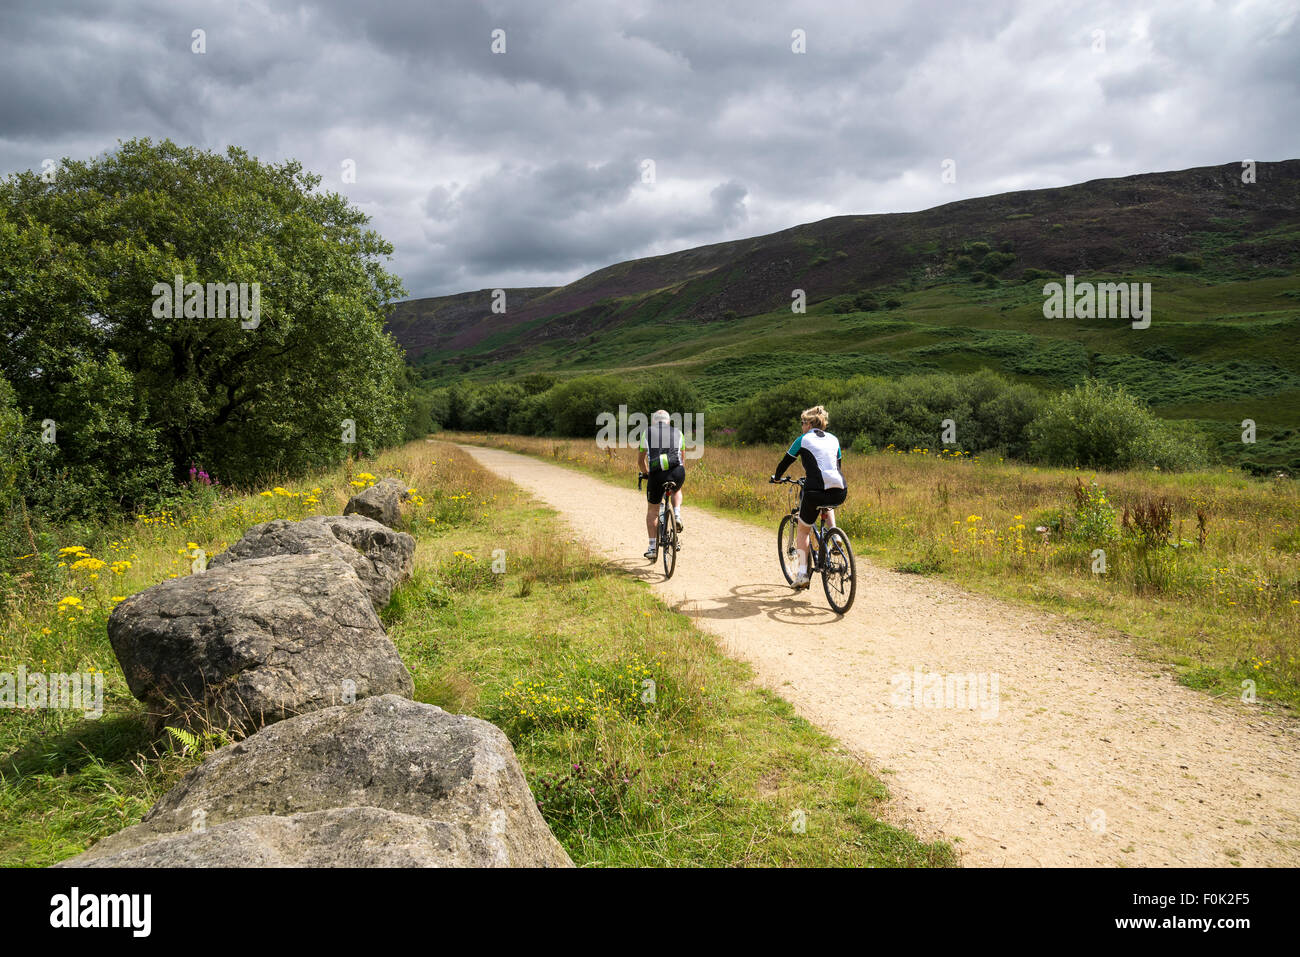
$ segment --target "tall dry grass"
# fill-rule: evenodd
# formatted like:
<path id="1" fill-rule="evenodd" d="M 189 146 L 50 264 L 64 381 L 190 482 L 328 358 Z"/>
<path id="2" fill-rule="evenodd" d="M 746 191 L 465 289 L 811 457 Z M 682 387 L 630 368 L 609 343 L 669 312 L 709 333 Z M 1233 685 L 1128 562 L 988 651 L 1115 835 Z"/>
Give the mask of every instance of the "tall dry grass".
<path id="1" fill-rule="evenodd" d="M 1171 474 L 1156 470 L 1101 472 L 1045 468 L 993 458 L 971 458 L 918 449 L 845 454 L 844 469 L 851 495 L 836 517 L 859 550 L 905 571 L 947 575 L 972 586 L 1088 616 L 1099 623 L 1151 640 L 1160 656 L 1182 667 L 1188 681 L 1235 693 L 1249 679 L 1263 698 L 1300 702 L 1300 486 L 1287 479 L 1257 479 L 1229 470 Z M 781 457 L 782 448 L 708 447 L 701 459 L 687 462 L 686 502 L 720 509 L 773 528 L 792 503 L 790 490 L 766 483 Z M 445 436 L 537 456 L 618 482 L 636 483 L 636 450 L 597 448 L 593 441 L 489 435 Z M 1135 517 L 1153 507 L 1169 516 L 1168 528 L 1154 538 L 1143 534 Z"/>

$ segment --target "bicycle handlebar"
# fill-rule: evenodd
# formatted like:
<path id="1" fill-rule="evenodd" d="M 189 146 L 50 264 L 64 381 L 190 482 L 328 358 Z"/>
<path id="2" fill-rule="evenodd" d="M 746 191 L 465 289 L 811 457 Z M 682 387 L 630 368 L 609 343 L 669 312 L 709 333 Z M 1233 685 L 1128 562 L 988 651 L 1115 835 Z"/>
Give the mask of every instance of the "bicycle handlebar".
<path id="1" fill-rule="evenodd" d="M 784 476 L 780 479 L 770 478 L 770 484 L 788 484 L 804 486 L 806 479 L 802 477 L 798 479 L 792 479 Z"/>

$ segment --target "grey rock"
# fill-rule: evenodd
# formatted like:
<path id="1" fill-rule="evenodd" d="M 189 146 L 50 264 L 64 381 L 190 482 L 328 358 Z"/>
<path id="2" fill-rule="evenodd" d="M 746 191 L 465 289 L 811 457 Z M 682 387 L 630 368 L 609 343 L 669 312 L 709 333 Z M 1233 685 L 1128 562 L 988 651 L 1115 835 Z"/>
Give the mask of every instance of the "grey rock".
<path id="1" fill-rule="evenodd" d="M 229 822 L 256 821 L 233 832 L 247 849 L 250 866 L 274 852 L 291 859 L 291 833 L 327 833 L 329 827 L 343 827 L 339 818 L 310 816 L 331 809 L 379 808 L 402 817 L 445 825 L 445 829 L 415 833 L 409 820 L 381 822 L 372 816 L 347 824 L 357 836 L 373 835 L 390 826 L 413 845 L 401 854 L 448 854 L 451 866 L 571 866 L 571 862 L 543 820 L 506 735 L 490 723 L 389 694 L 288 719 L 214 753 L 155 804 L 140 823 L 104 839 L 67 865 L 125 862 L 123 854 L 190 831 L 197 818 L 212 832 Z M 149 859 L 158 863 L 191 861 L 202 866 L 236 863 L 200 841 L 187 847 L 173 841 Z M 293 820 L 304 830 L 273 829 L 261 820 L 267 815 Z M 313 860 L 356 863 L 342 848 L 332 858 L 319 851 Z"/>
<path id="2" fill-rule="evenodd" d="M 496 844 L 477 837 L 469 828 L 370 807 L 350 807 L 280 816 L 259 815 L 222 823 L 213 827 L 160 837 L 147 843 L 99 856 L 82 855 L 54 866 L 74 868 L 105 867 L 502 867 Z"/>
<path id="3" fill-rule="evenodd" d="M 387 605 L 395 586 L 409 578 L 413 565 L 415 538 L 360 515 L 315 517 L 294 521 L 279 519 L 253 526 L 225 552 L 214 557 L 209 564 L 210 569 L 249 559 L 290 554 L 334 553 L 350 565 L 366 589 L 376 610 Z"/>
<path id="4" fill-rule="evenodd" d="M 358 514 L 375 520 L 391 528 L 396 528 L 401 520 L 401 503 L 410 497 L 406 487 L 402 482 L 392 478 L 386 478 L 351 497 L 344 510 L 344 515 Z"/>
<path id="5" fill-rule="evenodd" d="M 390 693 L 412 694 L 414 683 L 378 619 L 366 590 L 350 565 L 333 552 L 297 555 L 281 555 L 235 562 L 162 583 L 128 598 L 111 613 L 107 633 L 133 695 L 164 713 L 198 714 L 209 722 L 243 731 L 349 700 Z"/>

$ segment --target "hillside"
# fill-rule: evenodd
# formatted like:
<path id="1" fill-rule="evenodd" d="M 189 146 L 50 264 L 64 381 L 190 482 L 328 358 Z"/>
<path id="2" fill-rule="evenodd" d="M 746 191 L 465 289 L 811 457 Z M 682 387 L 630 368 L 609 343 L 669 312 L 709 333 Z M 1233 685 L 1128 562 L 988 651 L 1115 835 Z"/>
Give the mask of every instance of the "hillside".
<path id="1" fill-rule="evenodd" d="M 1300 462 L 1300 185 L 1300 160 L 1258 164 L 1256 184 L 1242 184 L 1240 164 L 1149 174 L 966 200 L 915 213 L 837 217 L 763 236 L 612 265 L 561 288 L 512 291 L 507 315 L 491 315 L 489 291 L 400 303 L 389 326 L 430 384 L 445 384 L 461 376 L 501 378 L 541 370 L 566 374 L 607 371 L 641 377 L 666 364 L 692 379 L 711 408 L 722 407 L 753 391 L 799 375 L 897 374 L 926 370 L 965 371 L 986 367 L 1045 388 L 1060 388 L 1089 375 L 1126 384 L 1166 417 L 1197 419 L 1229 450 L 1244 417 L 1259 421 L 1260 444 L 1248 451 L 1255 464 Z M 1045 320 L 1042 283 L 1065 276 L 1151 282 L 1155 312 L 1148 330 L 1110 319 Z M 791 289 L 807 290 L 808 315 L 790 313 Z"/>

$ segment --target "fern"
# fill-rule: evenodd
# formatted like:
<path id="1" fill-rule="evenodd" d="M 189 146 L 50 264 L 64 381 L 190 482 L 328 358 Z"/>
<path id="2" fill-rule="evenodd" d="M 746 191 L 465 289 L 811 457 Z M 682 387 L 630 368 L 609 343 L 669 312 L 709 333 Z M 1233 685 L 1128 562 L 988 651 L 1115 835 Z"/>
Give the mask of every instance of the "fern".
<path id="1" fill-rule="evenodd" d="M 202 734 L 196 734 L 181 728 L 167 726 L 166 730 L 181 746 L 183 752 L 198 757 L 208 752 L 229 744 L 230 740 L 225 731 L 220 729 Z"/>
<path id="2" fill-rule="evenodd" d="M 201 754 L 201 745 L 199 737 L 193 733 L 180 728 L 167 726 L 166 730 L 172 737 L 176 741 L 181 745 L 182 751 L 196 755 Z"/>

